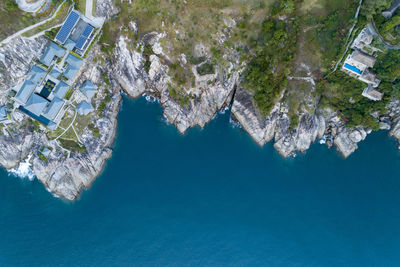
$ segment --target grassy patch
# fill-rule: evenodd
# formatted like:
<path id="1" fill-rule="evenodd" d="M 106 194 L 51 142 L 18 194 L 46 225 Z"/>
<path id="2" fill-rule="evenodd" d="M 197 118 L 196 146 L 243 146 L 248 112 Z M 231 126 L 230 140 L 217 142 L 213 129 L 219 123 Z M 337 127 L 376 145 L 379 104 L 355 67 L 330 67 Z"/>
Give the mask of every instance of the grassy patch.
<path id="1" fill-rule="evenodd" d="M 57 13 L 55 17 L 51 20 L 42 25 L 38 26 L 31 30 L 24 33 L 23 36 L 29 37 L 34 35 L 44 30 L 49 29 L 57 25 L 62 23 L 66 18 L 67 17 L 70 6 L 70 4 L 68 1 L 63 4 L 63 5 Z"/>
<path id="2" fill-rule="evenodd" d="M 74 127 L 78 134 L 79 135 L 80 135 L 84 132 L 85 128 L 87 128 L 90 123 L 91 117 L 94 115 L 90 114 L 86 115 L 87 116 L 77 114 L 74 124 Z"/>
<path id="3" fill-rule="evenodd" d="M 37 23 L 39 20 L 30 14 L 19 9 L 14 0 L 2 0 L 0 3 L 0 29 L 1 27 L 0 36 L 0 40 L 2 40 L 16 32 L 35 23 Z"/>
<path id="4" fill-rule="evenodd" d="M 214 65 L 208 62 L 207 62 L 203 64 L 202 65 L 197 67 L 197 71 L 199 74 L 200 75 L 214 74 Z"/>
<path id="5" fill-rule="evenodd" d="M 76 152 L 74 151 L 83 152 L 81 153 L 86 152 L 86 147 L 78 144 L 76 141 L 69 140 L 63 139 L 59 139 L 60 145 L 64 148 L 71 151 Z"/>
<path id="6" fill-rule="evenodd" d="M 208 49 L 212 47 L 221 51 L 233 48 L 236 44 L 247 43 L 255 34 L 266 14 L 270 4 L 276 0 L 213 0 L 191 1 L 149 0 L 135 0 L 131 4 L 127 1 L 116 2 L 117 7 L 121 10 L 119 14 L 115 16 L 105 25 L 100 41 L 103 50 L 111 55 L 118 36 L 121 32 L 132 40 L 128 44 L 131 49 L 136 49 L 138 40 L 146 34 L 154 31 L 167 33 L 167 37 L 160 40 L 164 52 L 167 56 L 168 60 L 161 58 L 162 62 L 170 67 L 170 73 L 178 87 L 188 88 L 193 84 L 194 78 L 191 69 L 191 64 L 196 65 L 206 60 L 197 55 L 193 57 L 195 45 L 201 43 Z M 230 37 L 224 44 L 218 42 L 220 37 L 219 33 L 228 30 L 229 21 L 233 21 Z M 139 34 L 135 35 L 127 26 L 131 22 L 137 22 Z M 185 55 L 188 60 L 187 64 L 177 61 L 181 54 Z M 234 21 L 242 21 L 247 20 L 242 24 L 248 26 L 240 28 L 236 27 Z M 224 64 L 228 61 L 221 57 L 212 63 Z M 144 69 L 149 70 L 150 63 L 146 60 Z"/>

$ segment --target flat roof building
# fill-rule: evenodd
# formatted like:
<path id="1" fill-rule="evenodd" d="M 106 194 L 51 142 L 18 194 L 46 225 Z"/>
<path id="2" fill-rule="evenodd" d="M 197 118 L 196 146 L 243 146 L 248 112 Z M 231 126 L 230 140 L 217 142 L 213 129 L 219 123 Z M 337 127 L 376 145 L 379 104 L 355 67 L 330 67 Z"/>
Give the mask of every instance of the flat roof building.
<path id="1" fill-rule="evenodd" d="M 362 94 L 365 97 L 371 100 L 375 101 L 379 101 L 383 98 L 384 94 L 379 91 L 375 88 L 372 86 L 370 85 L 366 88 L 365 88 Z"/>
<path id="2" fill-rule="evenodd" d="M 376 58 L 359 50 L 355 50 L 351 55 L 351 57 L 353 60 L 358 62 L 364 65 L 369 68 L 373 68 L 374 64 L 375 66 Z"/>
<path id="3" fill-rule="evenodd" d="M 57 34 L 55 38 L 59 43 L 64 44 L 70 35 L 73 29 L 78 22 L 80 17 L 79 13 L 77 11 L 73 10 L 72 10 L 65 21 L 61 28 Z"/>

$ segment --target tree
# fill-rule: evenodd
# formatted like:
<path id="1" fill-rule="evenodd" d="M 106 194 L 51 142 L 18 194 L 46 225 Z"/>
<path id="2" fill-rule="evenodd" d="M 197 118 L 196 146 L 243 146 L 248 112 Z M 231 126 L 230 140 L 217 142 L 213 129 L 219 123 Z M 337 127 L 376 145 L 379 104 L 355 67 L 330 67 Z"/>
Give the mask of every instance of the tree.
<path id="1" fill-rule="evenodd" d="M 396 50 L 390 50 L 389 52 L 384 55 L 381 55 L 378 59 L 374 69 L 380 78 L 387 81 L 391 82 L 394 79 L 400 76 L 400 52 Z"/>
<path id="2" fill-rule="evenodd" d="M 11 0 L 7 0 L 5 4 L 5 9 L 10 12 L 12 12 L 16 10 L 17 10 L 18 6 L 18 5 L 15 1 Z"/>
<path id="3" fill-rule="evenodd" d="M 390 6 L 391 1 L 389 0 L 364 0 L 361 10 L 361 14 L 369 19 L 370 19 L 376 14 L 383 11 L 384 10 Z"/>

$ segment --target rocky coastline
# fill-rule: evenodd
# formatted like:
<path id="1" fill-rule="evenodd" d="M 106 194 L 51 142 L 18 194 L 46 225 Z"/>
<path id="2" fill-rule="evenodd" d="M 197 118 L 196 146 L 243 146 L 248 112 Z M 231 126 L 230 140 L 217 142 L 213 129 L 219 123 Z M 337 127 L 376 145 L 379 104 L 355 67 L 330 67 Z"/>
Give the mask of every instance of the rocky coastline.
<path id="1" fill-rule="evenodd" d="M 97 105 L 103 101 L 107 91 L 111 92 L 111 100 L 101 114 L 95 114 L 91 119 L 99 130 L 101 137 L 94 137 L 92 132 L 88 129 L 83 132 L 80 141 L 87 147 L 87 151 L 70 153 L 61 147 L 56 140 L 50 140 L 44 131 L 36 129 L 28 123 L 24 115 L 18 114 L 14 117 L 18 124 L 1 130 L 0 139 L 0 165 L 7 169 L 17 168 L 21 162 L 30 157 L 31 168 L 36 177 L 51 192 L 57 196 L 69 200 L 75 200 L 83 190 L 89 188 L 91 184 L 102 171 L 107 161 L 112 156 L 112 145 L 116 136 L 117 119 L 123 92 L 134 99 L 145 94 L 159 99 L 164 111 L 164 116 L 183 134 L 190 128 L 196 126 L 203 127 L 221 110 L 231 106 L 231 115 L 260 146 L 273 141 L 275 149 L 285 158 L 308 150 L 317 139 L 321 139 L 329 146 L 335 146 L 344 157 L 348 157 L 358 148 L 357 144 L 365 139 L 372 130 L 364 127 L 346 128 L 336 112 L 326 109 L 319 109 L 316 100 L 313 114 L 305 112 L 299 115 L 298 126 L 291 126 L 287 108 L 284 102 L 278 101 L 270 114 L 266 118 L 262 118 L 256 108 L 252 94 L 241 86 L 241 75 L 244 67 L 233 53 L 227 66 L 217 68 L 214 74 L 198 75 L 196 68 L 192 69 L 195 79 L 194 87 L 189 89 L 192 96 L 187 105 L 182 105 L 175 99 L 170 96 L 168 67 L 162 60 L 164 56 L 159 40 L 164 37 L 162 33 L 152 33 L 145 36 L 144 41 L 152 46 L 154 54 L 150 56 L 150 67 L 147 73 L 144 67 L 146 59 L 143 54 L 143 48 L 134 50 L 128 48 L 129 37 L 120 34 L 111 58 L 107 58 L 101 50 L 99 45 L 95 45 L 89 54 L 74 86 L 76 89 L 84 80 L 89 79 L 100 86 L 95 100 Z M 23 80 L 33 61 L 39 57 L 47 42 L 47 38 L 41 37 L 34 41 L 21 38 L 17 38 L 0 48 L 0 104 L 5 103 L 10 89 Z M 381 129 L 388 130 L 390 135 L 400 140 L 400 100 L 395 100 L 389 106 L 387 114 L 379 116 Z M 117 12 L 109 0 L 97 0 L 97 14 L 109 18 Z M 39 150 L 44 145 L 53 148 L 47 161 L 42 160 L 36 156 Z M 199 45 L 198 54 L 211 60 L 212 55 Z M 132 22 L 129 27 L 134 31 L 137 26 Z M 109 81 L 108 85 L 104 81 L 105 75 Z"/>

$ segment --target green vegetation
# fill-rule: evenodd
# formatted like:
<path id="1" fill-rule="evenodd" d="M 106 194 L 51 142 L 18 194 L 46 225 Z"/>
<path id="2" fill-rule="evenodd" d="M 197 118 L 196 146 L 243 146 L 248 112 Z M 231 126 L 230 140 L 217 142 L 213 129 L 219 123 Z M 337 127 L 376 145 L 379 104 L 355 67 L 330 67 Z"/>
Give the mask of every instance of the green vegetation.
<path id="1" fill-rule="evenodd" d="M 15 1 L 11 0 L 6 0 L 4 8 L 9 12 L 13 12 L 17 10 L 18 9 L 18 5 Z"/>
<path id="2" fill-rule="evenodd" d="M 4 0 L 0 2 L 0 29 L 1 27 L 0 36 L 0 40 L 2 40 L 16 32 L 37 22 L 39 20 L 30 14 L 31 13 L 24 12 L 18 8 L 18 6 L 14 0 Z"/>
<path id="3" fill-rule="evenodd" d="M 73 91 L 70 87 L 70 90 L 69 88 L 64 98 L 67 100 L 71 100 L 70 99 L 73 93 Z"/>
<path id="4" fill-rule="evenodd" d="M 278 19 L 271 18 L 264 21 L 262 25 L 262 30 L 259 38 L 256 42 L 256 49 L 257 53 L 254 58 L 251 60 L 245 73 L 245 86 L 254 92 L 254 100 L 261 113 L 265 116 L 271 111 L 275 101 L 287 84 L 287 77 L 290 73 L 290 64 L 295 57 L 298 26 L 295 20 L 287 20 L 285 21 Z M 276 13 L 292 11 L 291 5 L 282 5 L 282 1 L 278 9 L 273 9 Z"/>
<path id="5" fill-rule="evenodd" d="M 381 12 L 389 7 L 391 3 L 391 0 L 364 0 L 363 3 L 361 10 L 361 15 L 362 15 L 368 19 L 370 19 L 376 14 L 381 13 Z"/>
<path id="6" fill-rule="evenodd" d="M 57 25 L 62 23 L 66 18 L 67 17 L 70 6 L 71 5 L 69 1 L 66 1 L 60 9 L 56 14 L 55 18 L 52 19 L 44 24 L 24 33 L 23 36 L 29 37 L 34 35 L 40 32 L 51 28 Z"/>
<path id="7" fill-rule="evenodd" d="M 97 138 L 99 138 L 101 135 L 99 130 L 100 129 L 94 126 L 96 125 L 92 124 L 89 124 L 88 127 L 92 132 L 94 137 Z"/>
<path id="8" fill-rule="evenodd" d="M 317 88 L 318 88 L 317 93 L 321 95 L 320 103 L 320 107 L 330 107 L 338 111 L 346 125 L 351 128 L 360 125 L 367 126 L 375 130 L 379 129 L 379 125 L 376 119 L 371 116 L 370 114 L 375 111 L 380 111 L 384 113 L 388 98 L 386 95 L 382 101 L 375 102 L 361 96 L 362 90 L 368 86 L 364 83 L 357 80 L 340 71 L 337 71 L 325 79 L 318 83 Z"/>
<path id="9" fill-rule="evenodd" d="M 154 31 L 167 33 L 167 37 L 160 40 L 163 51 L 166 57 L 160 57 L 161 62 L 169 66 L 170 74 L 176 87 L 187 89 L 195 85 L 194 75 L 191 70 L 192 65 L 196 65 L 206 60 L 200 56 L 194 54 L 195 45 L 201 43 L 206 47 L 211 48 L 215 51 L 219 51 L 220 57 L 213 58 L 212 64 L 216 67 L 227 63 L 227 59 L 222 57 L 229 49 L 245 44 L 253 37 L 257 37 L 257 31 L 260 26 L 260 22 L 265 18 L 270 5 L 275 0 L 208 0 L 196 1 L 144 0 L 137 0 L 131 3 L 127 1 L 116 1 L 116 5 L 120 9 L 120 13 L 112 18 L 104 25 L 102 35 L 99 42 L 102 46 L 103 51 L 111 55 L 120 34 L 130 39 L 126 44 L 132 50 L 142 51 L 142 45 L 149 46 L 138 42 L 145 35 Z M 231 37 L 223 44 L 219 41 L 220 37 L 218 33 L 228 29 L 224 18 L 240 21 L 245 20 L 243 28 L 232 27 Z M 154 52 L 144 46 L 146 59 L 144 63 L 144 69 L 148 72 L 150 68 L 149 56 Z M 137 35 L 129 26 L 129 22 L 136 22 L 138 27 Z M 188 60 L 187 64 L 180 60 L 182 53 Z M 211 73 L 211 69 L 205 69 L 206 73 Z M 202 68 L 211 67 L 207 65 Z"/>
<path id="10" fill-rule="evenodd" d="M 60 143 L 60 145 L 64 148 L 68 150 L 70 150 L 74 152 L 82 152 L 80 153 L 86 152 L 86 147 L 82 145 L 81 145 L 75 141 L 63 139 L 58 139 Z"/>
<path id="11" fill-rule="evenodd" d="M 214 68 L 213 64 L 212 64 L 208 62 L 207 62 L 203 64 L 202 65 L 197 67 L 197 71 L 199 74 L 200 75 L 214 74 Z"/>
<path id="12" fill-rule="evenodd" d="M 45 35 L 51 40 L 53 40 L 58 32 L 60 28 L 61 27 L 57 27 L 55 28 L 54 28 L 45 32 Z"/>
<path id="13" fill-rule="evenodd" d="M 189 104 L 190 97 L 189 96 L 183 89 L 177 88 L 177 89 L 170 84 L 169 85 L 169 96 L 174 99 L 177 100 L 181 107 L 187 107 Z"/>
<path id="14" fill-rule="evenodd" d="M 143 52 L 143 56 L 145 57 L 144 70 L 145 68 L 146 73 L 149 73 L 150 68 L 151 64 L 150 57 L 153 53 L 153 51 L 150 45 L 149 44 L 145 44 Z"/>
<path id="15" fill-rule="evenodd" d="M 379 32 L 385 40 L 388 44 L 389 43 L 393 45 L 399 45 L 400 43 L 400 31 L 398 26 L 400 25 L 400 16 L 399 12 L 396 12 L 394 16 L 390 18 L 387 19 L 380 14 L 380 13 L 375 15 L 374 18 L 374 22 Z"/>
<path id="16" fill-rule="evenodd" d="M 43 153 L 38 153 L 39 158 L 43 161 L 47 162 L 48 160 L 49 159 L 42 154 Z"/>
<path id="17" fill-rule="evenodd" d="M 400 76 L 400 52 L 395 50 L 389 50 L 388 53 L 379 56 L 377 60 L 375 67 L 374 65 L 374 70 L 379 76 L 382 80 L 389 82 L 393 81 L 396 78 Z"/>

